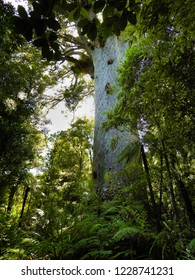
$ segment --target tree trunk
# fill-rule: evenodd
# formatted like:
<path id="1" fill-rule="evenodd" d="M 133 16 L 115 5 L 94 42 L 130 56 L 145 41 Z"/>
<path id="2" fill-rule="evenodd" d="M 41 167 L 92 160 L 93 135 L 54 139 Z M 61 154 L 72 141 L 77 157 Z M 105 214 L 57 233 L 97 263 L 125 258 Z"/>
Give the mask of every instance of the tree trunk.
<path id="1" fill-rule="evenodd" d="M 14 196 L 17 190 L 17 185 L 18 184 L 14 185 L 11 187 L 9 197 L 7 209 L 7 214 L 9 214 L 11 212 L 13 204 Z"/>
<path id="2" fill-rule="evenodd" d="M 19 227 L 23 226 L 22 225 L 22 220 L 23 216 L 26 203 L 29 191 L 30 191 L 30 189 L 27 185 L 25 189 L 24 196 L 22 206 L 22 207 L 19 220 Z"/>
<path id="3" fill-rule="evenodd" d="M 155 219 L 156 223 L 156 225 L 159 231 L 161 230 L 160 220 L 160 216 L 158 207 L 156 203 L 153 189 L 152 184 L 149 168 L 148 160 L 147 159 L 143 144 L 141 144 L 141 152 L 143 164 L 146 176 L 146 178 L 149 190 L 150 198 L 152 206 L 153 211 L 153 215 Z"/>
<path id="4" fill-rule="evenodd" d="M 120 40 L 115 36 L 110 36 L 103 47 L 96 46 L 92 54 L 94 66 L 95 98 L 95 120 L 94 143 L 94 150 L 93 173 L 96 184 L 97 191 L 101 196 L 103 200 L 108 198 L 108 188 L 111 187 L 117 188 L 124 183 L 122 176 L 123 165 L 117 161 L 117 157 L 120 153 L 132 140 L 132 134 L 128 131 L 122 132 L 113 128 L 106 133 L 102 128 L 102 123 L 106 121 L 107 118 L 105 113 L 114 108 L 117 101 L 117 95 L 118 91 L 115 82 L 117 73 L 116 68 L 119 66 L 120 62 L 124 57 L 125 52 L 128 46 L 128 44 Z M 110 147 L 110 143 L 113 138 L 119 140 L 115 150 Z M 112 183 L 110 180 L 106 180 L 105 175 L 109 175 L 112 179 Z"/>
<path id="5" fill-rule="evenodd" d="M 179 214 L 178 212 L 176 199 L 174 190 L 172 177 L 169 161 L 168 157 L 167 152 L 164 141 L 162 139 L 161 142 L 163 151 L 163 155 L 165 160 L 166 169 L 167 169 L 168 180 L 168 184 L 171 196 L 173 208 L 174 214 L 177 222 L 179 223 Z"/>
<path id="6" fill-rule="evenodd" d="M 186 208 L 186 210 L 190 219 L 190 222 L 193 224 L 195 224 L 195 215 L 192 204 L 190 197 L 183 181 L 182 180 L 177 178 L 177 183 L 179 187 L 185 204 Z"/>
<path id="7" fill-rule="evenodd" d="M 185 184 L 183 180 L 182 179 L 182 175 L 178 174 L 181 173 L 180 163 L 177 157 L 174 156 L 176 155 L 172 155 L 171 159 L 172 164 L 173 176 L 180 191 L 184 202 L 186 207 L 187 215 L 188 213 L 189 219 L 191 224 L 195 224 L 195 213 L 194 211 L 192 202 L 189 194 Z M 184 162 L 184 165 L 189 165 L 187 164 L 186 163 L 186 159 Z M 180 172 L 178 172 L 178 169 L 180 169 Z M 176 162 L 178 167 L 177 169 L 176 164 Z"/>

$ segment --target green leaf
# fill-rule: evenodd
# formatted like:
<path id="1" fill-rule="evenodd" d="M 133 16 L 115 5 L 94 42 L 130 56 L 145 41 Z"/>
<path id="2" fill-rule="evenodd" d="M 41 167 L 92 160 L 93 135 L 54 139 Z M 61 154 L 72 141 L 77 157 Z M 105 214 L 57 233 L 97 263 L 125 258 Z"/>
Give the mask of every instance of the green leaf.
<path id="1" fill-rule="evenodd" d="M 59 50 L 55 50 L 54 57 L 55 60 L 58 61 L 62 59 L 62 55 L 60 51 Z"/>
<path id="2" fill-rule="evenodd" d="M 47 42 L 43 45 L 42 46 L 42 56 L 45 58 L 49 57 L 50 53 L 50 51 L 48 43 Z"/>
<path id="3" fill-rule="evenodd" d="M 41 15 L 40 15 L 34 11 L 32 11 L 30 12 L 30 16 L 29 20 L 30 20 L 32 25 L 35 26 L 36 26 L 37 22 L 37 21 L 41 20 Z"/>
<path id="4" fill-rule="evenodd" d="M 107 17 L 101 25 L 102 34 L 104 38 L 105 39 L 106 39 L 112 34 L 113 26 L 113 18 L 109 17 L 108 19 Z"/>
<path id="5" fill-rule="evenodd" d="M 57 34 L 54 32 L 50 32 L 48 37 L 49 41 L 56 41 L 58 38 Z"/>
<path id="6" fill-rule="evenodd" d="M 46 0 L 42 0 L 40 1 L 42 14 L 47 17 L 51 14 L 54 4 L 55 1 L 49 0 L 51 1 Z"/>
<path id="7" fill-rule="evenodd" d="M 26 246 L 32 246 L 32 245 L 37 243 L 38 241 L 32 238 L 25 238 L 21 241 L 21 245 L 22 244 Z"/>
<path id="8" fill-rule="evenodd" d="M 49 18 L 47 21 L 48 27 L 54 30 L 55 31 L 59 30 L 61 27 L 60 23 L 56 20 L 52 18 Z"/>
<path id="9" fill-rule="evenodd" d="M 85 247 L 89 248 L 92 247 L 96 247 L 100 246 L 100 240 L 96 237 L 87 237 L 89 238 L 81 239 L 77 244 L 78 248 L 87 248 Z"/>
<path id="10" fill-rule="evenodd" d="M 122 149 L 122 151 L 118 154 L 117 158 L 117 162 L 118 160 L 119 162 L 124 160 L 127 161 L 129 157 L 132 160 L 134 157 L 138 163 L 140 159 L 140 142 L 138 141 L 131 141 L 133 142 Z"/>
<path id="11" fill-rule="evenodd" d="M 41 19 L 40 19 L 36 21 L 35 30 L 35 32 L 37 36 L 41 36 L 46 30 L 47 26 L 45 22 L 45 20 Z"/>
<path id="12" fill-rule="evenodd" d="M 49 18 L 55 19 L 55 13 L 52 11 L 49 16 Z"/>
<path id="13" fill-rule="evenodd" d="M 134 227 L 126 227 L 121 229 L 114 235 L 114 239 L 116 239 L 118 241 L 126 239 L 130 236 L 141 232 L 140 231 L 138 228 Z"/>
<path id="14" fill-rule="evenodd" d="M 101 26 L 105 28 L 107 28 L 108 26 L 108 28 L 112 27 L 113 23 L 113 17 L 109 17 L 107 18 L 103 21 L 103 22 Z"/>
<path id="15" fill-rule="evenodd" d="M 80 28 L 84 28 L 86 26 L 90 24 L 90 21 L 87 19 L 82 19 L 78 22 L 77 26 Z"/>
<path id="16" fill-rule="evenodd" d="M 74 21 L 78 20 L 80 16 L 81 11 L 81 7 L 77 7 L 74 11 L 73 16 Z"/>
<path id="17" fill-rule="evenodd" d="M 136 14 L 130 11 L 127 11 L 126 16 L 127 14 L 127 19 L 131 24 L 136 25 L 137 21 Z"/>
<path id="18" fill-rule="evenodd" d="M 120 25 L 120 29 L 121 31 L 125 30 L 125 29 L 127 26 L 127 18 L 121 18 L 119 25 Z"/>
<path id="19" fill-rule="evenodd" d="M 119 36 L 122 29 L 123 30 L 122 28 L 121 30 L 121 19 L 119 17 L 115 16 L 114 18 L 113 16 L 113 31 L 115 34 L 115 35 Z"/>
<path id="20" fill-rule="evenodd" d="M 92 226 L 90 230 L 91 233 L 96 232 L 98 232 L 96 231 L 102 228 L 102 224 L 96 224 Z"/>
<path id="21" fill-rule="evenodd" d="M 51 46 L 53 50 L 58 51 L 59 51 L 59 44 L 55 42 L 50 42 L 50 46 Z"/>
<path id="22" fill-rule="evenodd" d="M 21 17 L 15 16 L 14 18 L 15 32 L 19 34 L 23 34 L 25 32 L 27 24 L 28 25 L 29 25 L 28 21 L 24 19 L 19 18 Z"/>
<path id="23" fill-rule="evenodd" d="M 113 216 L 119 213 L 119 211 L 118 207 L 114 206 L 113 206 L 109 208 L 104 212 L 105 217 L 107 215 Z"/>
<path id="24" fill-rule="evenodd" d="M 76 7 L 77 9 L 77 6 L 76 1 L 72 1 L 70 4 L 66 3 L 67 4 L 63 4 L 67 11 L 72 12 Z"/>
<path id="25" fill-rule="evenodd" d="M 87 31 L 87 35 L 90 40 L 94 41 L 96 39 L 97 35 L 97 28 L 95 22 L 93 21 L 89 26 Z"/>
<path id="26" fill-rule="evenodd" d="M 99 1 L 95 1 L 94 6 L 94 12 L 97 13 L 101 12 L 103 9 L 105 5 L 105 1 L 103 0 L 104 1 L 100 0 Z"/>
<path id="27" fill-rule="evenodd" d="M 194 251 L 195 251 L 195 238 L 193 239 L 192 239 L 188 246 L 189 246 L 190 249 Z"/>
<path id="28" fill-rule="evenodd" d="M 84 26 L 83 26 L 81 34 L 83 35 L 87 34 L 91 24 L 90 20 L 88 23 L 89 24 L 87 24 Z"/>
<path id="29" fill-rule="evenodd" d="M 37 38 L 39 39 L 35 39 L 33 42 L 33 45 L 37 47 L 41 47 L 46 44 L 47 44 L 47 40 L 42 38 Z"/>
<path id="30" fill-rule="evenodd" d="M 93 260 L 96 259 L 106 259 L 113 253 L 112 250 L 93 250 L 83 256 L 82 257 L 81 259 L 83 260 L 87 260 L 92 258 Z"/>
<path id="31" fill-rule="evenodd" d="M 32 30 L 31 26 L 30 26 L 26 28 L 26 30 L 23 35 L 25 37 L 27 41 L 31 41 L 32 39 L 33 34 L 33 30 Z"/>
<path id="32" fill-rule="evenodd" d="M 80 13 L 82 16 L 83 17 L 87 19 L 88 19 L 89 14 L 87 10 L 82 7 L 81 8 Z"/>
<path id="33" fill-rule="evenodd" d="M 75 9 L 71 11 L 68 17 L 69 21 L 75 21 L 79 19 L 81 11 L 81 7 L 76 7 Z"/>
<path id="34" fill-rule="evenodd" d="M 99 19 L 97 18 L 94 19 L 94 20 L 97 27 L 99 28 L 101 24 Z"/>
<path id="35" fill-rule="evenodd" d="M 108 4 L 113 7 L 115 8 L 119 11 L 120 11 L 124 10 L 125 6 L 126 8 L 127 0 L 123 1 L 125 0 L 119 0 L 121 1 L 115 0 L 108 0 Z"/>
<path id="36" fill-rule="evenodd" d="M 49 61 L 52 61 L 54 58 L 54 52 L 50 50 L 46 58 L 48 62 Z"/>
<path id="37" fill-rule="evenodd" d="M 28 15 L 24 7 L 20 5 L 18 7 L 18 12 L 19 16 L 23 19 L 27 19 L 28 17 Z"/>
<path id="38" fill-rule="evenodd" d="M 114 12 L 114 8 L 110 6 L 106 6 L 103 12 L 103 18 L 105 19 L 109 17 L 112 17 Z"/>
<path id="39" fill-rule="evenodd" d="M 119 32 L 118 36 L 119 35 L 120 35 L 121 30 L 122 31 L 126 28 L 127 24 L 127 17 L 125 13 L 124 12 L 120 18 L 118 17 L 114 17 L 116 18 L 112 21 L 114 22 L 113 27 L 114 31 L 113 29 L 114 33 L 115 31 Z"/>
<path id="40" fill-rule="evenodd" d="M 35 13 L 36 13 L 40 18 L 42 14 L 41 5 L 39 3 L 34 1 L 32 4 L 32 5 L 34 9 L 34 11 L 31 11 Z"/>

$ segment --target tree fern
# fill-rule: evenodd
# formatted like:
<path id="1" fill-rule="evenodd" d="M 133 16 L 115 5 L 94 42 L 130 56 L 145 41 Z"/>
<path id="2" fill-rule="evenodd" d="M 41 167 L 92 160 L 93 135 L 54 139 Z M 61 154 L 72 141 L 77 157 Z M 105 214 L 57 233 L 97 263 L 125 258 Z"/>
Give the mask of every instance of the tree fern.
<path id="1" fill-rule="evenodd" d="M 136 140 L 133 141 L 135 142 L 132 142 L 124 148 L 118 156 L 117 159 L 117 161 L 121 161 L 125 160 L 127 164 L 132 158 L 136 159 L 136 162 L 140 162 L 140 155 L 141 157 L 140 150 L 140 142 L 137 138 Z"/>

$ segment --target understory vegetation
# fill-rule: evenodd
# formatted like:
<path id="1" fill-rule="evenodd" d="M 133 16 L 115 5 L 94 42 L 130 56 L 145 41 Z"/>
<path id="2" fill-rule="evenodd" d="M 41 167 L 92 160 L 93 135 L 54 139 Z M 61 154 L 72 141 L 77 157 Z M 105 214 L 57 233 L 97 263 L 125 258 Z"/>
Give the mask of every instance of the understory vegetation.
<path id="1" fill-rule="evenodd" d="M 45 111 L 63 101 L 69 110 L 74 110 L 82 99 L 93 92 L 93 83 L 80 68 L 75 69 L 76 58 L 70 59 L 69 54 L 76 52 L 77 56 L 85 55 L 80 49 L 74 42 L 71 32 L 62 38 L 67 43 L 61 51 L 67 56 L 64 63 L 48 59 L 49 48 L 44 52 L 44 45 L 39 45 L 42 49 L 42 55 L 36 47 L 37 42 L 33 45 L 26 41 L 15 26 L 15 11 L 13 7 L 0 0 L 0 196 L 0 260 L 72 260 L 76 259 L 93 260 L 120 260 L 195 259 L 195 146 L 194 142 L 195 123 L 194 116 L 195 94 L 195 44 L 194 23 L 195 5 L 191 1 L 179 1 L 174 5 L 172 0 L 161 1 L 164 5 L 157 7 L 155 1 L 145 1 L 138 10 L 138 1 L 134 1 L 136 8 L 131 13 L 127 8 L 128 1 L 106 1 L 101 37 L 115 33 L 118 37 L 123 30 L 122 38 L 129 38 L 130 44 L 123 63 L 118 67 L 117 85 L 119 89 L 115 108 L 107 113 L 108 119 L 103 125 L 102 134 L 113 128 L 121 130 L 128 128 L 134 136 L 134 142 L 126 146 L 116 160 L 124 166 L 123 176 L 128 184 L 115 185 L 114 174 L 110 173 L 105 175 L 108 185 L 106 200 L 97 193 L 92 170 L 93 162 L 93 120 L 85 118 L 75 119 L 67 130 L 50 135 L 45 127 L 48 123 L 45 117 Z M 57 10 L 58 22 L 53 15 L 47 35 L 50 44 L 62 60 L 59 48 L 56 33 L 64 20 L 59 6 Z M 70 7 L 69 22 L 77 21 L 79 16 L 87 17 L 92 4 L 97 14 L 105 7 L 105 1 L 77 1 L 86 2 L 90 5 L 78 9 Z M 95 41 L 100 24 L 94 20 L 85 27 L 86 19 L 82 19 L 84 33 L 91 41 Z M 118 11 L 118 20 L 121 24 L 119 30 L 111 25 L 113 10 Z M 26 20 L 25 8 L 19 7 L 19 16 Z M 114 150 L 117 146 L 117 138 L 110 143 Z M 61 28 L 64 33 L 69 26 L 66 21 Z M 180 2 L 182 2 L 186 12 L 184 20 Z M 55 96 L 47 95 L 45 90 L 55 91 Z M 63 90 L 54 90 L 59 83 L 63 84 Z M 41 1 L 36 1 L 34 7 L 38 8 Z M 38 24 L 36 32 L 38 37 L 40 27 Z M 26 34 L 28 40 L 29 29 Z"/>

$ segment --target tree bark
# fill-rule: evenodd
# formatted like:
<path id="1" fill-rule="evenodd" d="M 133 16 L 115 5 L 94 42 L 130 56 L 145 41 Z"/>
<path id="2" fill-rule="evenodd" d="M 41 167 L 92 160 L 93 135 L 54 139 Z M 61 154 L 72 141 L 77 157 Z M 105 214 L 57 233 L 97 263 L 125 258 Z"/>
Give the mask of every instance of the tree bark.
<path id="1" fill-rule="evenodd" d="M 149 168 L 149 166 L 146 154 L 144 148 L 143 144 L 141 144 L 141 149 L 142 159 L 146 176 L 146 178 L 149 190 L 150 197 L 153 211 L 153 215 L 155 219 L 156 223 L 156 225 L 159 231 L 161 230 L 160 219 L 160 215 L 158 207 L 156 203 L 153 189 L 152 184 Z"/>
<path id="2" fill-rule="evenodd" d="M 174 190 L 173 185 L 173 183 L 171 171 L 170 167 L 169 160 L 167 153 L 167 152 L 164 141 L 162 139 L 161 142 L 163 151 L 163 155 L 165 160 L 166 169 L 167 169 L 168 180 L 168 184 L 171 196 L 172 201 L 173 209 L 175 216 L 176 220 L 178 223 L 179 225 L 179 214 L 178 212 L 176 199 Z"/>
<path id="3" fill-rule="evenodd" d="M 122 164 L 117 162 L 117 157 L 120 153 L 132 140 L 132 134 L 128 131 L 122 132 L 116 129 L 112 129 L 106 132 L 102 129 L 102 123 L 107 120 L 106 114 L 109 110 L 114 108 L 117 101 L 117 96 L 118 90 L 115 82 L 117 74 L 116 70 L 123 58 L 128 45 L 128 44 L 114 36 L 110 36 L 107 40 L 104 46 L 96 46 L 92 54 L 94 66 L 95 99 L 95 111 L 94 148 L 93 173 L 96 185 L 97 191 L 103 199 L 108 199 L 108 189 L 111 185 L 115 188 L 119 187 L 120 185 L 124 183 L 122 176 L 122 172 L 123 168 Z M 114 150 L 110 147 L 110 143 L 113 138 L 117 138 L 118 142 L 117 146 Z M 112 183 L 108 182 L 105 178 L 106 173 L 112 177 Z"/>
<path id="4" fill-rule="evenodd" d="M 17 190 L 17 184 L 16 184 L 11 187 L 9 197 L 7 209 L 7 214 L 9 214 L 11 212 L 13 204 L 14 196 Z"/>
<path id="5" fill-rule="evenodd" d="M 19 220 L 19 227 L 23 226 L 22 225 L 22 220 L 23 216 L 26 203 L 29 191 L 30 191 L 30 189 L 27 185 L 25 189 L 24 196 L 22 206 L 22 207 Z"/>
<path id="6" fill-rule="evenodd" d="M 195 215 L 192 204 L 190 197 L 184 183 L 181 179 L 177 179 L 177 183 L 179 187 L 182 194 L 182 195 L 186 208 L 188 214 L 191 222 L 194 224 L 195 224 Z"/>

